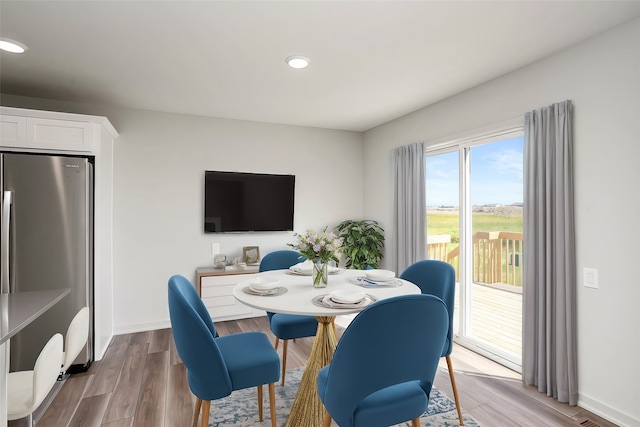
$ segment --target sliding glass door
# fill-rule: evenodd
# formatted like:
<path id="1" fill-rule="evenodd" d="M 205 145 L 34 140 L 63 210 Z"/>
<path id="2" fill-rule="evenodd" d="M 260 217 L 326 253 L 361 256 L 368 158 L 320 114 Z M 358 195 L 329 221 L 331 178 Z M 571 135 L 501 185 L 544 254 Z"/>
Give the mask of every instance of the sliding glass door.
<path id="1" fill-rule="evenodd" d="M 428 150 L 426 158 L 427 241 L 429 258 L 450 262 L 455 268 L 458 281 L 454 325 L 458 342 L 516 370 L 520 370 L 521 360 L 522 300 L 521 273 L 524 260 L 522 251 L 523 235 L 522 231 L 523 189 L 522 173 L 523 163 L 523 138 L 521 129 L 513 129 L 446 145 L 436 150 Z"/>

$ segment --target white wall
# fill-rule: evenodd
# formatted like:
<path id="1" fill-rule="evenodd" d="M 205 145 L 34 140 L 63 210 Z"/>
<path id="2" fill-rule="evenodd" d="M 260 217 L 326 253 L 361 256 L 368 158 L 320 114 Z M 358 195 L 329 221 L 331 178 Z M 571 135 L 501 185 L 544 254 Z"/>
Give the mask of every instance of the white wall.
<path id="1" fill-rule="evenodd" d="M 574 47 L 468 91 L 366 132 L 364 138 L 365 216 L 378 219 L 388 226 L 392 220 L 389 201 L 393 200 L 390 188 L 390 149 L 418 141 L 433 141 L 523 115 L 527 111 L 567 99 L 574 100 L 575 124 L 574 144 L 578 287 L 579 405 L 602 415 L 622 425 L 640 426 L 640 372 L 638 368 L 640 349 L 640 283 L 637 266 L 640 259 L 640 189 L 640 62 L 640 20 L 635 20 Z M 584 267 L 598 268 L 600 289 L 582 287 L 582 271 Z"/>
<path id="2" fill-rule="evenodd" d="M 212 265 L 211 242 L 220 242 L 222 253 L 239 257 L 243 246 L 258 245 L 263 254 L 273 250 L 287 248 L 286 243 L 293 242 L 292 233 L 203 234 L 203 186 L 205 169 L 269 173 L 284 173 L 296 175 L 295 229 L 333 227 L 343 219 L 362 216 L 362 138 L 359 133 L 345 132 L 187 116 L 128 111 L 126 115 L 114 122 L 121 135 L 116 142 L 115 171 L 115 247 L 114 251 L 116 287 L 115 304 L 116 332 L 168 326 L 166 287 L 168 276 L 179 273 L 193 280 L 196 267 Z M 145 301 L 146 309 L 140 310 L 140 301 Z"/>
<path id="3" fill-rule="evenodd" d="M 326 226 L 332 228 L 344 219 L 361 218 L 363 210 L 362 133 L 160 113 L 3 95 L 2 105 L 107 116 L 120 135 L 115 142 L 114 177 L 114 334 L 165 327 L 169 326 L 166 291 L 167 279 L 174 274 L 182 274 L 194 281 L 196 267 L 212 266 L 211 243 L 220 243 L 222 253 L 232 256 L 241 256 L 242 246 L 259 246 L 262 254 L 275 250 L 287 248 L 286 244 L 295 242 L 291 232 L 268 233 L 208 234 L 203 233 L 203 186 L 205 170 L 220 170 L 294 174 L 296 178 L 296 192 L 294 226 L 296 231 L 301 232 L 308 228 L 322 229 Z"/>

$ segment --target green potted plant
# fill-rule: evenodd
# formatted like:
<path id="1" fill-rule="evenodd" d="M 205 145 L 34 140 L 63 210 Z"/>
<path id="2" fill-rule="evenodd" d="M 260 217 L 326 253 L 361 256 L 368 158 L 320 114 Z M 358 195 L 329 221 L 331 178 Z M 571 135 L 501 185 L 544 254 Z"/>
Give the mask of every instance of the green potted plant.
<path id="1" fill-rule="evenodd" d="M 384 246 L 384 230 L 377 221 L 371 220 L 345 220 L 336 227 L 337 232 L 343 243 L 343 252 L 346 258 L 346 267 L 353 269 L 366 269 L 368 266 L 372 268 L 378 268 L 378 262 L 382 259 L 383 255 L 382 250 Z"/>

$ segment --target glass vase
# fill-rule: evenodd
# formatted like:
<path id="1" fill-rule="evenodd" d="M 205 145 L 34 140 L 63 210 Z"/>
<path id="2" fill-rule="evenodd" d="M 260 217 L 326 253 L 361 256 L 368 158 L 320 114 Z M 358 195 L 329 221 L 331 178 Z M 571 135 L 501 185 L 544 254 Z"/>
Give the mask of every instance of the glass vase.
<path id="1" fill-rule="evenodd" d="M 312 275 L 313 281 L 313 286 L 319 288 L 326 287 L 328 282 L 328 262 L 324 262 L 320 259 L 315 259 L 313 265 L 313 271 Z"/>

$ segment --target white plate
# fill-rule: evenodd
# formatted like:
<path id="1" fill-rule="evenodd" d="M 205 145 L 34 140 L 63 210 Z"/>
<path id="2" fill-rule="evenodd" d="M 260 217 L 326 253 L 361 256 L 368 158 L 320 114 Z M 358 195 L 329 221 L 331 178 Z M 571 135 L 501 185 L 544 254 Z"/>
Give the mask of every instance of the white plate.
<path id="1" fill-rule="evenodd" d="M 351 304 L 334 302 L 331 298 L 329 294 L 324 294 L 316 296 L 312 299 L 312 303 L 317 306 L 321 307 L 339 309 L 358 309 L 363 308 L 378 300 L 375 296 L 369 295 L 368 294 L 360 301 L 356 303 Z"/>
<path id="2" fill-rule="evenodd" d="M 249 286 L 249 293 L 255 294 L 256 295 L 265 296 L 272 295 L 278 292 L 280 288 L 276 288 L 265 290 L 259 290 L 252 288 L 254 287 Z"/>
<path id="3" fill-rule="evenodd" d="M 279 286 L 280 280 L 274 278 L 264 277 L 258 277 L 247 281 L 247 283 L 253 291 L 264 291 L 271 290 Z"/>
<path id="4" fill-rule="evenodd" d="M 287 288 L 280 286 L 270 290 L 262 291 L 258 291 L 254 290 L 249 286 L 244 286 L 242 289 L 244 293 L 251 295 L 260 296 L 278 296 L 287 293 Z"/>
<path id="5" fill-rule="evenodd" d="M 372 270 L 366 270 L 365 275 L 367 279 L 378 282 L 390 281 L 395 278 L 395 272 L 387 270 L 374 269 Z"/>
<path id="6" fill-rule="evenodd" d="M 345 289 L 338 289 L 340 290 L 335 290 L 330 293 L 330 298 L 335 302 L 339 303 L 354 304 L 359 302 L 363 300 L 367 293 L 359 290 Z"/>

